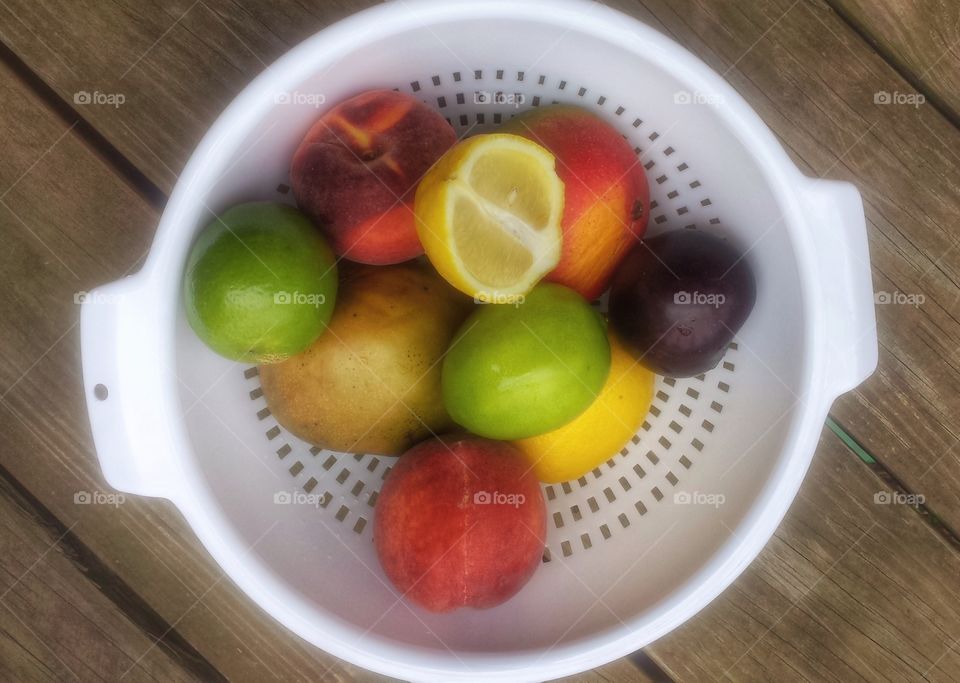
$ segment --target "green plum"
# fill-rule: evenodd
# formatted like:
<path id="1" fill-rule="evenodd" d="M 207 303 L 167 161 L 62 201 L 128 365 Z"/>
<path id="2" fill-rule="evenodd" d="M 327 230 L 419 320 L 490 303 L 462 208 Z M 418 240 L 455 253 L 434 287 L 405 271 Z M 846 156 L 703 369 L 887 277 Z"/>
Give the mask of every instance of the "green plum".
<path id="1" fill-rule="evenodd" d="M 442 394 L 445 407 L 455 421 L 475 434 L 489 438 L 509 440 L 530 437 L 561 427 L 589 407 L 601 390 L 609 372 L 611 356 L 604 320 L 579 294 L 564 286 L 547 283 L 536 286 L 520 304 L 484 305 L 467 319 L 453 338 L 442 367 Z"/>

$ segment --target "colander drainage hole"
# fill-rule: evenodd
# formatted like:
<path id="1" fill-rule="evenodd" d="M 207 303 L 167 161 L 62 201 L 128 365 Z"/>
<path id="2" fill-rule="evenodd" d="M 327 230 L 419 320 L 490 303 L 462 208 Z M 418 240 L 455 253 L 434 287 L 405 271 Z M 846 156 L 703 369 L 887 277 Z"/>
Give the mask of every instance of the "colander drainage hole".
<path id="1" fill-rule="evenodd" d="M 108 390 L 106 386 L 102 384 L 96 384 L 93 392 L 96 399 L 103 401 L 107 399 L 108 395 Z"/>

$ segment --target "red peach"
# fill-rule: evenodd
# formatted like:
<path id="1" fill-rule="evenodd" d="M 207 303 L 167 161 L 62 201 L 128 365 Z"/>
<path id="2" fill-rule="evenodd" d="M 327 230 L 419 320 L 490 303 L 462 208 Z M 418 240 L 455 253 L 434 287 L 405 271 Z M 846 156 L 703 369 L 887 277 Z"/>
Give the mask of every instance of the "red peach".
<path id="1" fill-rule="evenodd" d="M 511 444 L 470 436 L 447 436 L 423 442 L 400 457 L 382 489 L 375 508 L 374 539 L 376 550 L 385 573 L 402 594 L 430 611 L 445 612 L 464 606 L 483 608 L 494 607 L 516 594 L 529 580 L 542 559 L 546 529 L 546 510 L 537 478 L 527 466 L 521 453 Z"/>
<path id="2" fill-rule="evenodd" d="M 453 129 L 441 115 L 412 96 L 389 90 L 376 90 L 363 93 L 340 103 L 327 112 L 312 126 L 295 153 L 291 169 L 291 184 L 298 206 L 325 232 L 335 253 L 354 261 L 377 265 L 399 263 L 424 253 L 416 232 L 412 207 L 416 185 L 430 167 L 457 140 Z"/>
<path id="3" fill-rule="evenodd" d="M 644 170 L 638 158 L 622 135 L 608 123 L 588 110 L 572 105 L 551 105 L 533 109 L 509 120 L 500 130 L 528 138 L 547 148 L 555 157 L 557 173 L 565 186 L 565 203 L 562 221 L 563 243 L 559 265 L 544 279 L 571 287 L 590 301 L 596 299 L 608 286 L 615 268 L 645 232 L 649 211 L 649 190 Z"/>

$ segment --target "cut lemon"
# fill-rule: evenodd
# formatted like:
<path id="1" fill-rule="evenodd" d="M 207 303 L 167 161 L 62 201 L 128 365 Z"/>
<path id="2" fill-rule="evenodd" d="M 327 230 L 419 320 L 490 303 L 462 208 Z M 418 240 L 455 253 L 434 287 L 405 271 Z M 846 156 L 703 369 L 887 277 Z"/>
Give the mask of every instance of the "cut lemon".
<path id="1" fill-rule="evenodd" d="M 555 158 L 546 149 L 522 137 L 505 134 L 487 134 L 469 138 L 452 147 L 431 169 L 419 184 L 415 199 L 418 235 L 428 257 L 436 269 L 450 284 L 479 301 L 495 303 L 509 303 L 526 294 L 542 277 L 555 268 L 560 258 L 562 234 L 560 223 L 563 211 L 564 187 L 555 170 Z"/>

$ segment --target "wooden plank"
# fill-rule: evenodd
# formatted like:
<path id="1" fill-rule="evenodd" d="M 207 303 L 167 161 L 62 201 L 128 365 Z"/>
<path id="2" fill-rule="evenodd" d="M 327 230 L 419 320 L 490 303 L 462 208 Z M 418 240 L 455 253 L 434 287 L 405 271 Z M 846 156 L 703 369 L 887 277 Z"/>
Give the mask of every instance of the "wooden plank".
<path id="1" fill-rule="evenodd" d="M 596 669 L 560 679 L 555 679 L 556 683 L 671 683 L 672 679 L 663 671 L 645 654 L 639 653 L 634 656 L 622 658 Z"/>
<path id="2" fill-rule="evenodd" d="M 930 507 L 955 531 L 960 529 L 960 440 L 952 417 L 960 407 L 960 366 L 955 352 L 960 343 L 960 254 L 952 228 L 960 201 L 957 163 L 958 131 L 933 108 L 874 104 L 876 92 L 907 92 L 910 86 L 823 2 L 695 0 L 637 2 L 621 0 L 615 4 L 677 38 L 727 77 L 758 111 L 808 173 L 848 179 L 861 187 L 867 204 L 876 290 L 926 297 L 920 306 L 878 306 L 881 342 L 881 367 L 874 379 L 835 405 L 835 415 L 907 485 L 926 495 Z M 196 141 L 228 99 L 286 48 L 333 19 L 369 3 L 340 0 L 307 10 L 292 0 L 273 3 L 179 2 L 162 9 L 135 4 L 119 6 L 88 2 L 64 7 L 59 3 L 8 0 L 3 7 L 6 42 L 68 102 L 80 90 L 125 94 L 126 102 L 119 107 L 77 105 L 77 109 L 159 186 L 168 190 Z M 35 41 L 34 34 L 57 35 L 56 43 Z"/>
<path id="3" fill-rule="evenodd" d="M 117 680 L 123 677 L 130 680 L 185 681 L 215 680 L 216 671 L 208 667 L 187 667 L 162 648 L 151 647 L 152 639 L 130 620 L 64 552 L 63 538 L 70 532 L 47 522 L 34 508 L 30 500 L 0 474 L 0 680 Z"/>
<path id="4" fill-rule="evenodd" d="M 923 305 L 893 304 L 876 306 L 881 348 L 879 371 L 866 383 L 834 404 L 833 414 L 910 489 L 926 496 L 929 507 L 956 532 L 960 527 L 960 443 L 954 416 L 960 405 L 960 372 L 956 363 L 960 341 L 960 251 L 954 226 L 960 203 L 960 169 L 954 148 L 960 147 L 960 133 L 934 108 L 874 104 L 874 93 L 907 88 L 906 83 L 848 27 L 822 3 L 793 3 L 789 0 L 741 3 L 648 0 L 645 4 L 668 31 L 726 76 L 779 136 L 790 153 L 808 173 L 849 180 L 864 194 L 876 291 L 923 298 Z"/>
<path id="5" fill-rule="evenodd" d="M 952 0 L 888 0 L 880 5 L 869 0 L 827 0 L 832 8 L 900 71 L 915 88 L 942 109 L 956 124 L 960 119 L 960 4 Z"/>
<path id="6" fill-rule="evenodd" d="M 120 94 L 126 99 L 121 106 L 76 105 L 77 112 L 102 131 L 125 156 L 135 162 L 157 186 L 169 191 L 187 158 L 210 123 L 241 88 L 286 50 L 322 27 L 366 6 L 376 4 L 375 0 L 330 0 L 320 3 L 300 3 L 295 1 L 239 3 L 228 0 L 178 0 L 154 5 L 133 1 L 112 3 L 86 0 L 67 3 L 4 2 L 0 7 L 0 38 L 71 105 L 78 93 Z"/>
<path id="7" fill-rule="evenodd" d="M 0 235 L 6 248 L 0 253 L 0 267 L 12 291 L 0 304 L 0 341 L 6 352 L 0 360 L 0 421 L 5 437 L 0 463 L 9 467 L 17 479 L 36 492 L 59 518 L 72 525 L 74 533 L 150 603 L 223 674 L 234 680 L 387 680 L 341 662 L 296 638 L 261 612 L 224 577 L 167 502 L 128 498 L 118 507 L 74 504 L 75 493 L 109 493 L 98 469 L 86 423 L 78 353 L 77 315 L 74 294 L 94 283 L 118 278 L 137 264 L 146 247 L 158 216 L 148 204 L 108 170 L 65 124 L 51 115 L 8 71 L 0 65 L 0 136 L 21 142 L 12 148 L 6 166 L 1 169 Z M 625 660 L 593 673 L 597 680 L 650 680 Z"/>
<path id="8" fill-rule="evenodd" d="M 821 37 L 810 44 L 817 47 L 803 50 L 790 42 L 789 31 L 776 24 L 781 11 L 791 10 L 782 22 L 793 21 L 793 11 L 787 3 L 759 4 L 755 7 L 724 6 L 716 17 L 711 13 L 690 3 L 680 4 L 675 13 L 671 8 L 651 3 L 652 10 L 682 39 L 723 70 L 738 59 L 755 42 L 754 50 L 741 60 L 729 75 L 803 163 L 812 170 L 828 170 L 849 146 L 858 144 L 857 134 L 868 125 L 844 97 L 824 88 L 816 72 L 824 66 L 821 52 L 829 53 L 832 62 L 841 62 L 835 68 L 855 81 L 857 60 L 852 57 L 846 62 L 835 53 L 843 50 L 850 38 L 840 31 L 835 43 Z M 933 151 L 933 173 L 917 160 L 920 152 L 909 154 L 905 146 L 919 144 L 918 150 L 929 154 L 934 149 L 928 134 L 906 125 L 906 140 L 892 148 L 880 147 L 881 156 L 867 156 L 857 147 L 834 167 L 849 173 L 855 179 L 871 179 L 870 163 L 881 165 L 872 175 L 879 176 L 893 168 L 892 178 L 881 177 L 880 189 L 870 198 L 871 222 L 875 254 L 878 238 L 889 244 L 888 269 L 897 276 L 917 264 L 929 265 L 933 257 L 925 256 L 910 242 L 921 238 L 930 242 L 932 253 L 941 254 L 951 245 L 944 238 L 944 218 L 952 208 L 954 195 L 943 193 L 945 183 L 944 162 L 947 151 Z M 897 431 L 909 426 L 889 424 L 890 415 L 879 413 L 869 425 L 879 427 L 876 431 L 856 431 L 875 435 L 877 445 L 893 440 L 903 444 L 903 452 L 913 455 L 928 442 L 921 438 L 935 432 L 909 432 L 897 437 Z M 883 377 L 884 383 L 871 395 L 875 401 L 888 391 L 894 400 L 905 401 L 912 395 L 923 395 L 916 389 L 931 387 L 930 383 L 898 377 Z M 877 139 L 889 144 L 886 135 L 906 122 L 905 113 L 878 113 L 883 120 L 875 125 Z M 884 357 L 885 366 L 895 360 L 912 360 L 908 354 L 918 352 L 910 346 L 909 334 L 892 337 L 894 350 Z M 905 191 L 919 175 L 925 179 L 930 174 L 941 182 L 904 203 Z M 791 74 L 802 59 L 807 59 L 799 67 L 802 85 L 797 92 L 783 93 L 783 74 Z M 802 40 L 810 40 L 811 30 L 830 35 L 813 23 L 822 17 L 804 14 Z M 924 209 L 922 227 L 932 235 L 921 235 L 904 207 L 915 210 L 918 205 Z M 931 133 L 941 133 L 946 138 L 956 133 L 935 117 L 921 121 L 933 125 Z M 915 414 L 907 414 L 910 421 L 928 420 L 939 409 L 922 405 Z M 945 281 L 929 276 L 942 299 L 953 288 L 948 276 Z M 948 387 L 941 381 L 932 384 L 931 394 L 943 393 Z M 903 319 L 903 312 L 895 312 L 884 323 L 894 328 L 893 323 Z M 933 420 L 943 431 L 948 424 L 942 414 Z M 814 12 L 818 9 L 802 6 L 795 8 L 799 13 Z M 886 75 L 885 66 L 871 63 L 871 67 Z M 921 371 L 932 372 L 927 356 L 927 366 L 919 365 Z M 931 324 L 923 314 L 919 328 Z M 867 394 L 863 407 L 874 406 Z M 725 28 L 728 33 L 718 38 L 719 28 Z M 905 168 L 899 168 L 905 158 L 908 162 Z M 863 124 L 858 131 L 852 123 Z M 884 335 L 892 333 L 885 325 Z M 833 104 L 835 109 L 820 109 Z M 944 267 L 955 268 L 951 261 Z M 827 142 L 817 143 L 818 136 Z M 898 282 L 891 277 L 885 282 Z M 862 59 L 872 59 L 867 53 Z"/>
<path id="9" fill-rule="evenodd" d="M 825 431 L 811 469 L 797 499 L 774 538 L 745 573 L 701 614 L 648 649 L 652 655 L 676 680 L 799 681 L 960 680 L 960 603 L 943 587 L 953 585 L 960 574 L 960 553 L 931 529 L 914 509 L 905 504 L 876 504 L 875 495 L 891 491 L 830 433 Z"/>
<path id="10" fill-rule="evenodd" d="M 130 498 L 120 506 L 75 504 L 76 493 L 109 492 L 96 462 L 86 420 L 79 361 L 76 293 L 96 283 L 118 278 L 137 263 L 149 241 L 157 218 L 155 211 L 88 149 L 66 124 L 52 114 L 0 64 L 0 137 L 18 142 L 7 147 L 6 162 L 0 169 L 0 243 L 0 272 L 4 272 L 5 294 L 0 300 L 0 346 L 0 422 L 4 436 L 0 462 L 48 507 L 74 534 L 166 620 L 174 635 L 199 644 L 198 650 L 222 674 L 235 680 L 349 680 L 360 670 L 340 662 L 296 638 L 264 614 L 227 580 L 169 503 Z"/>

